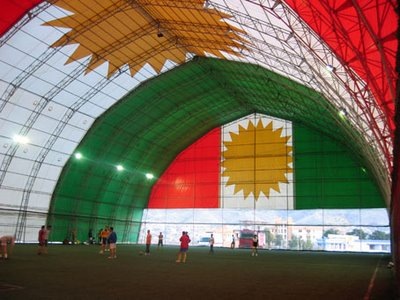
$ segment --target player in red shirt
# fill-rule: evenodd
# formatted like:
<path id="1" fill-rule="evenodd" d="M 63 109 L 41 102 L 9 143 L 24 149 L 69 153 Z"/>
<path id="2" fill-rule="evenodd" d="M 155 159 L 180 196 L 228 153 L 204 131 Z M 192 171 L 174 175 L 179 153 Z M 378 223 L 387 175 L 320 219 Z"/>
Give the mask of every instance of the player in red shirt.
<path id="1" fill-rule="evenodd" d="M 46 231 L 45 226 L 41 226 L 41 228 L 38 233 L 38 255 L 45 253 L 45 248 L 44 250 L 45 245 L 46 235 Z"/>
<path id="2" fill-rule="evenodd" d="M 145 255 L 150 255 L 150 248 L 152 237 L 151 232 L 150 234 L 150 230 L 147 230 L 146 243 Z"/>
<path id="3" fill-rule="evenodd" d="M 189 248 L 189 244 L 191 241 L 189 236 L 187 232 L 183 231 L 180 240 L 181 244 L 180 245 L 180 250 L 178 254 L 178 257 L 176 261 L 178 263 L 182 262 L 185 263 L 186 261 L 187 256 L 187 252 Z"/>

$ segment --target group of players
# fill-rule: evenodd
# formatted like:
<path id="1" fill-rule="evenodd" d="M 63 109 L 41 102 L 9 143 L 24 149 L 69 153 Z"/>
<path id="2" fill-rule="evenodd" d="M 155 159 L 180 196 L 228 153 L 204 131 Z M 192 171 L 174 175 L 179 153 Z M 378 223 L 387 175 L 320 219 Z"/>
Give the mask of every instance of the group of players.
<path id="1" fill-rule="evenodd" d="M 187 231 L 183 231 L 181 236 L 179 240 L 180 242 L 180 248 L 176 262 L 179 263 L 185 263 L 187 258 L 187 254 L 191 240 Z M 252 249 L 251 256 L 258 256 L 258 248 L 259 244 L 258 235 L 254 234 L 252 241 Z M 150 230 L 147 230 L 145 255 L 150 255 L 150 251 L 151 235 Z M 210 250 L 210 254 L 214 253 L 213 246 L 214 248 L 214 237 L 212 233 L 209 240 Z M 160 231 L 158 246 L 162 245 L 163 236 Z M 235 241 L 234 240 L 234 235 L 233 240 L 231 246 L 233 250 Z"/>
<path id="2" fill-rule="evenodd" d="M 15 235 L 5 235 L 0 237 L 0 259 L 8 259 L 12 253 L 16 238 L 15 239 Z M 48 237 L 51 229 L 51 226 L 46 226 L 42 225 L 38 233 L 38 245 L 39 245 L 37 254 L 41 255 L 42 254 L 47 254 Z"/>
<path id="3" fill-rule="evenodd" d="M 104 254 L 108 249 L 110 252 L 110 256 L 107 258 L 116 258 L 116 249 L 117 235 L 113 228 L 107 226 L 99 231 L 99 238 L 101 243 L 100 254 Z M 179 263 L 185 263 L 187 258 L 187 252 L 189 248 L 189 244 L 191 241 L 187 231 L 183 231 L 180 240 L 180 248 L 176 262 Z M 150 248 L 152 236 L 150 230 L 147 230 L 146 241 L 146 248 L 144 253 L 146 255 L 150 255 Z M 158 237 L 158 247 L 163 247 L 163 235 L 161 231 Z M 139 254 L 143 254 L 141 250 Z"/>
<path id="4" fill-rule="evenodd" d="M 110 254 L 109 258 L 116 258 L 116 246 L 117 236 L 112 227 L 105 226 L 105 228 L 100 230 L 99 235 L 101 242 L 101 249 L 99 253 L 102 254 L 107 250 L 107 245 L 109 245 Z M 187 231 L 183 231 L 181 236 L 179 240 L 180 242 L 180 247 L 177 258 L 176 263 L 185 263 L 187 258 L 187 254 L 191 240 Z M 257 234 L 254 234 L 252 241 L 252 256 L 258 256 L 258 247 L 259 243 Z M 144 253 L 146 255 L 150 255 L 150 248 L 152 236 L 150 230 L 147 230 L 146 241 L 146 248 Z M 210 253 L 213 253 L 214 238 L 212 233 L 209 241 L 210 245 Z M 158 237 L 158 247 L 163 246 L 163 235 L 161 231 Z M 234 246 L 234 237 L 232 243 Z M 235 247 L 231 245 L 232 250 Z M 139 254 L 143 254 L 141 250 Z"/>
<path id="5" fill-rule="evenodd" d="M 104 254 L 105 251 L 109 250 L 110 254 L 108 258 L 113 259 L 117 258 L 116 253 L 116 249 L 117 235 L 113 228 L 114 227 L 110 227 L 106 226 L 105 228 L 101 230 L 99 234 L 99 238 L 101 239 L 101 245 L 100 254 Z M 108 244 L 108 249 L 107 247 Z"/>
<path id="6" fill-rule="evenodd" d="M 113 228 L 107 226 L 99 231 L 99 237 L 101 245 L 100 254 L 104 254 L 105 251 L 109 250 L 110 254 L 108 258 L 116 258 L 116 249 L 117 235 Z M 15 242 L 15 236 L 5 235 L 0 238 L 0 259 L 2 258 L 7 259 L 12 252 Z M 187 254 L 191 240 L 187 232 L 183 231 L 180 240 L 180 248 L 176 262 L 179 263 L 185 263 L 187 258 Z M 38 254 L 46 254 L 47 250 L 48 236 L 52 226 L 42 226 L 39 231 L 38 238 L 39 243 Z M 258 256 L 258 237 L 255 233 L 253 237 L 252 246 L 252 256 Z M 146 240 L 146 255 L 150 253 L 150 249 L 151 237 L 150 230 L 148 230 Z M 163 236 L 160 231 L 158 246 L 163 246 Z M 210 249 L 213 249 L 214 241 L 213 235 L 211 235 L 210 242 Z"/>

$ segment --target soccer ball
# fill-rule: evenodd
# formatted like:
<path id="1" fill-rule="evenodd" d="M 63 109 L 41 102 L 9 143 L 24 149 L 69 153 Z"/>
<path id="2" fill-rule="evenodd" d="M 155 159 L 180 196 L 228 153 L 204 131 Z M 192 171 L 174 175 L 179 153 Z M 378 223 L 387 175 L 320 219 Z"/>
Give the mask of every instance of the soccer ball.
<path id="1" fill-rule="evenodd" d="M 143 255 L 145 253 L 143 251 L 139 251 L 139 255 Z"/>

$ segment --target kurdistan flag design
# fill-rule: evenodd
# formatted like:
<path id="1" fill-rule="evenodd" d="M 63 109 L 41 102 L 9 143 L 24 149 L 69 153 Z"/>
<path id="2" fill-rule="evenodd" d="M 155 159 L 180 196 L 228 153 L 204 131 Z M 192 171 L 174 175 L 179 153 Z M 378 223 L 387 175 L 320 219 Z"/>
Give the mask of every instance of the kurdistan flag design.
<path id="1" fill-rule="evenodd" d="M 0 83 L 2 122 L 1 128 L 3 169 L 0 206 L 6 209 L 1 219 L 11 234 L 18 223 L 28 241 L 36 241 L 36 225 L 45 224 L 48 215 L 56 216 L 53 228 L 66 228 L 69 223 L 86 228 L 88 218 L 101 221 L 110 215 L 109 194 L 115 199 L 115 219 L 123 220 L 128 227 L 141 221 L 141 209 L 147 202 L 147 189 L 144 196 L 133 191 L 134 197 L 140 198 L 139 203 L 132 203 L 131 194 L 120 188 L 115 198 L 116 186 L 127 184 L 116 176 L 94 171 L 93 163 L 103 160 L 104 141 L 100 139 L 101 151 L 90 151 L 92 164 L 80 164 L 75 173 L 70 167 L 74 152 L 98 139 L 89 132 L 96 132 L 95 121 L 101 119 L 108 110 L 148 80 L 189 61 L 196 56 L 214 57 L 253 64 L 270 69 L 268 48 L 251 42 L 263 40 L 273 45 L 283 38 L 274 39 L 259 22 L 273 26 L 278 34 L 287 32 L 294 55 L 305 53 L 306 64 L 301 60 L 301 74 L 297 62 L 286 72 L 289 79 L 295 80 L 320 68 L 320 62 L 308 48 L 309 43 L 293 43 L 293 37 L 304 37 L 316 49 L 324 49 L 329 62 L 342 62 L 366 84 L 377 97 L 377 105 L 390 116 L 394 106 L 390 92 L 394 90 L 394 70 L 398 40 L 396 36 L 397 15 L 392 1 L 380 1 L 373 5 L 368 1 L 357 1 L 358 6 L 348 5 L 348 1 L 334 1 L 331 6 L 319 1 L 272 1 L 280 12 L 285 3 L 291 7 L 289 18 L 276 18 L 276 10 L 252 1 L 243 1 L 239 7 L 234 1 L 211 1 L 218 6 L 209 6 L 208 0 L 168 1 L 171 5 L 167 7 L 163 1 L 128 1 L 60 0 L 54 1 L 23 0 L 19 1 L 2 1 L 0 32 L 2 39 L 0 50 Z M 384 200 L 363 166 L 359 166 L 343 148 L 295 123 L 292 136 L 289 123 L 273 119 L 257 119 L 253 116 L 213 130 L 183 151 L 163 174 L 152 191 L 149 207 L 159 208 L 280 207 L 303 209 L 373 208 L 386 206 Z M 259 142 L 268 132 L 285 148 L 284 155 L 268 159 L 274 152 L 259 155 Z M 17 132 L 33 139 L 27 147 L 18 146 L 12 139 Z M 360 13 L 376 16 L 365 24 L 359 21 Z M 238 156 L 235 144 L 248 143 Z M 281 73 L 279 58 L 271 72 Z M 251 147 L 252 132 L 258 147 Z M 297 153 L 291 152 L 293 135 Z M 335 30 L 331 28 L 351 28 L 355 30 Z M 274 172 L 268 169 L 275 161 Z M 63 240 L 64 231 L 57 235 Z M 306 23 L 307 33 L 301 30 Z M 113 128 L 119 128 L 122 124 L 116 123 Z M 286 156 L 287 165 L 280 158 Z M 103 137 L 106 142 L 112 134 Z M 199 44 L 199 32 L 203 36 Z M 134 189 L 137 185 L 128 183 Z"/>
<path id="2" fill-rule="evenodd" d="M 293 169 L 292 136 L 291 122 L 278 119 L 258 114 L 254 114 L 218 128 L 214 129 L 180 153 L 154 186 L 150 197 L 149 208 L 256 208 L 279 209 L 293 209 Z"/>

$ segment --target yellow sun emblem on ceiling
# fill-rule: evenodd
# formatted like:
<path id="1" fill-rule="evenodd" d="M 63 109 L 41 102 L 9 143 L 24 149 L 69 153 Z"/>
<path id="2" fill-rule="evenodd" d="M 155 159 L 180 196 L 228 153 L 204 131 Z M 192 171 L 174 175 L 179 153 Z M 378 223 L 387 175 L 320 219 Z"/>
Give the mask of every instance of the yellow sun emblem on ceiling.
<path id="1" fill-rule="evenodd" d="M 247 129 L 239 125 L 239 133 L 230 132 L 231 141 L 223 142 L 226 149 L 223 153 L 223 159 L 222 166 L 224 169 L 221 175 L 228 177 L 227 186 L 234 185 L 234 194 L 243 191 L 245 200 L 252 193 L 257 201 L 261 192 L 268 198 L 272 189 L 280 193 L 279 183 L 289 183 L 286 174 L 293 172 L 291 165 L 292 161 L 292 146 L 287 145 L 291 136 L 281 136 L 282 132 L 282 128 L 273 130 L 271 121 L 265 128 L 260 120 L 255 127 L 250 121 Z"/>
<path id="2" fill-rule="evenodd" d="M 55 42 L 51 47 L 58 47 L 75 44 L 79 45 L 66 62 L 67 64 L 91 55 L 91 59 L 87 66 L 86 74 L 106 62 L 109 62 L 108 77 L 124 66 L 128 66 L 133 77 L 147 62 L 159 74 L 167 59 L 179 64 L 186 62 L 188 52 L 200 56 L 213 55 L 219 58 L 224 58 L 223 52 L 234 55 L 240 56 L 240 51 L 244 50 L 246 41 L 242 36 L 245 32 L 223 21 L 233 16 L 206 6 L 206 0 L 170 0 L 166 1 L 150 0 L 139 0 L 135 1 L 125 0 L 55 0 L 54 4 L 72 13 L 69 16 L 47 22 L 43 25 L 72 29 Z"/>

